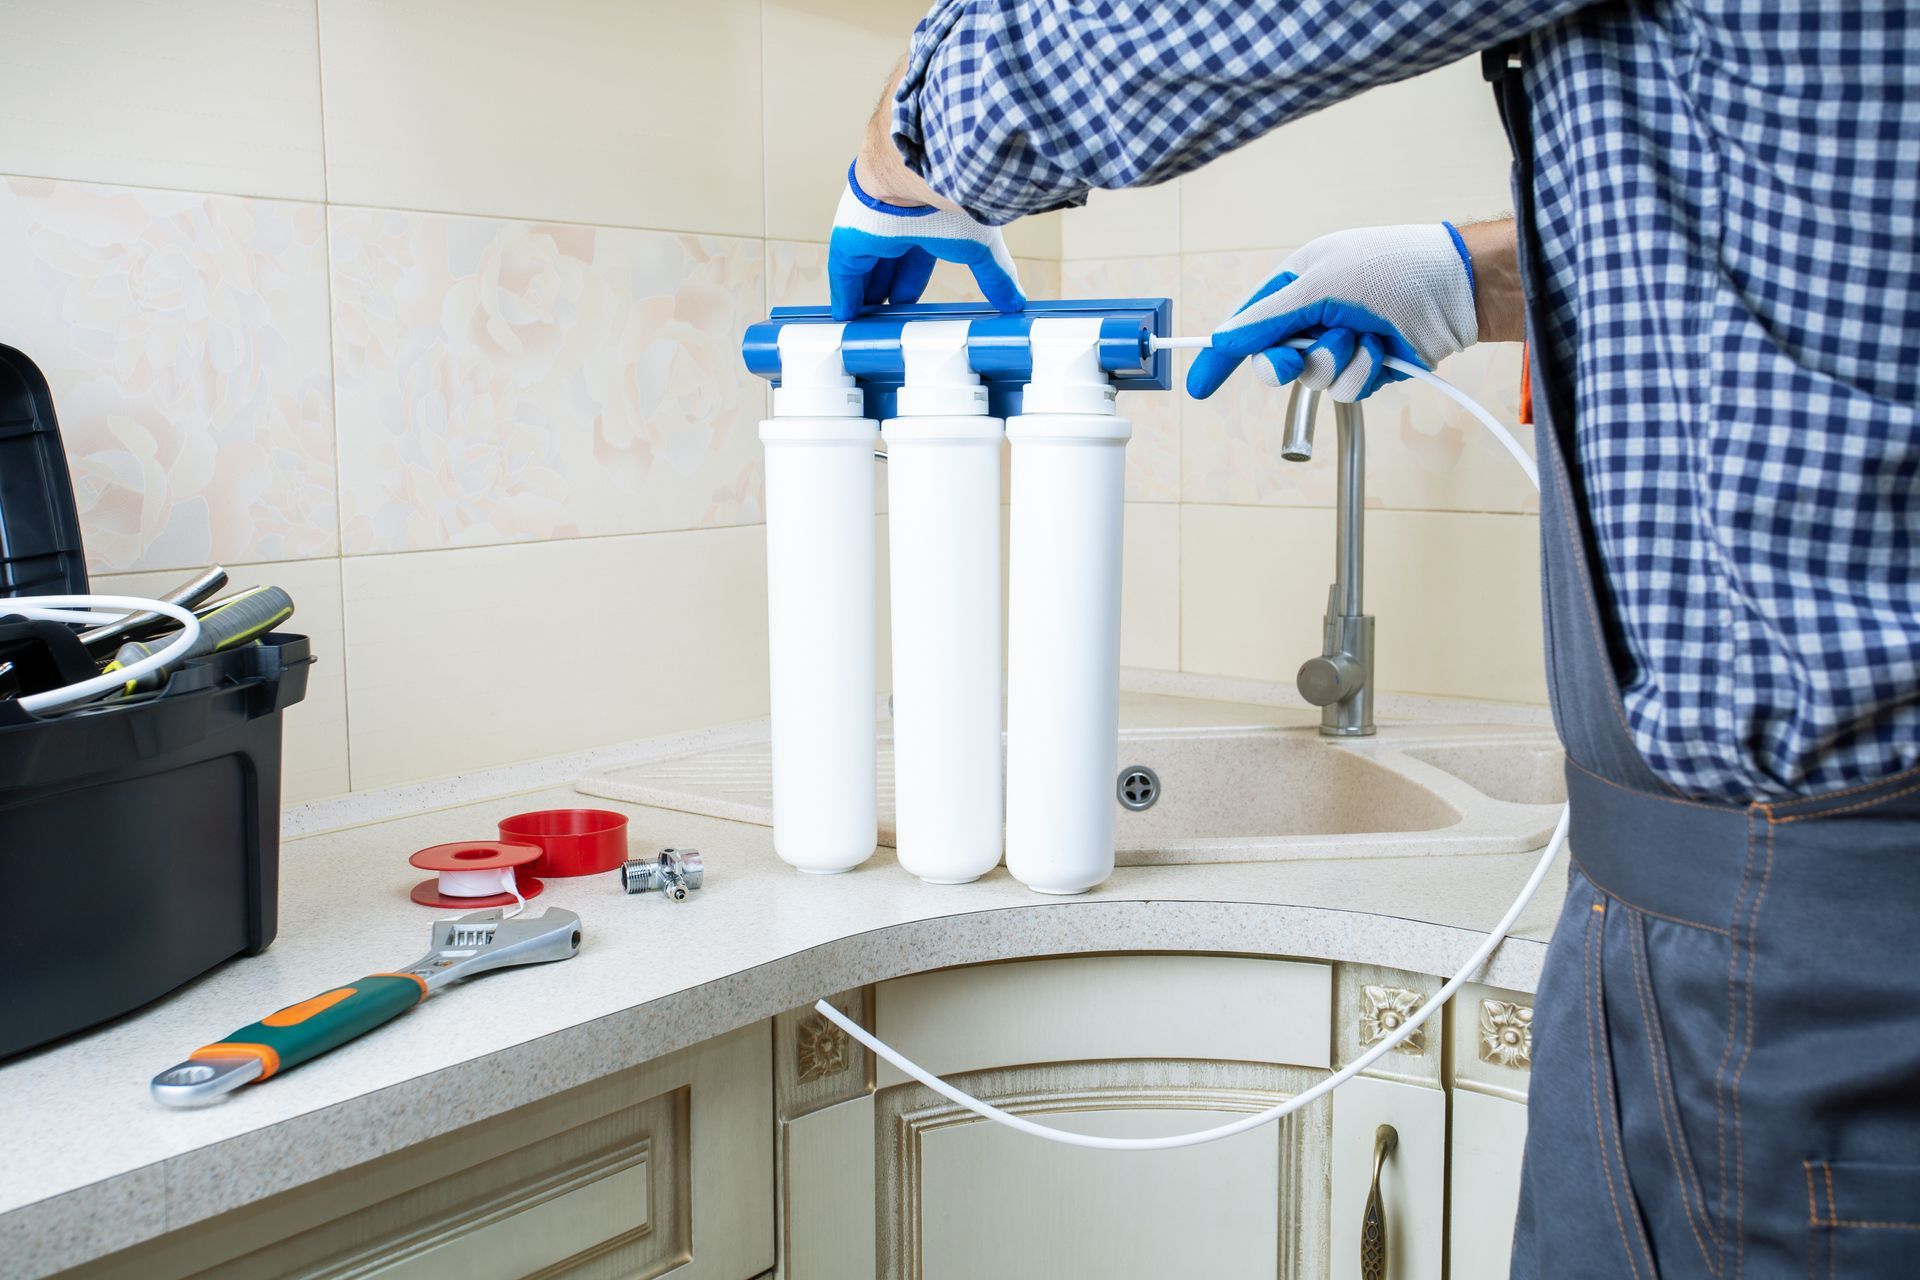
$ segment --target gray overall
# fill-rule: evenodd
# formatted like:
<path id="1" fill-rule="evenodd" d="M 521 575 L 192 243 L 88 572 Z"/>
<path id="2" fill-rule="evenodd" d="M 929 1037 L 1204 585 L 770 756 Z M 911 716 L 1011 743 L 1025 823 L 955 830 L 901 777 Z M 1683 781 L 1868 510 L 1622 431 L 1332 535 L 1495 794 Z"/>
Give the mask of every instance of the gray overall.
<path id="1" fill-rule="evenodd" d="M 1572 814 L 1570 884 L 1536 999 L 1529 1131 L 1511 1275 L 1528 1278 L 1920 1277 L 1920 769 L 1821 797 L 1742 807 L 1684 799 L 1655 776 L 1632 743 L 1606 638 L 1570 438 L 1549 419 L 1549 396 L 1535 394 L 1547 646 L 1553 716 L 1565 747 Z M 1519 75 L 1490 58 L 1516 157 L 1515 195 L 1531 334 L 1540 334 L 1530 218 L 1531 148 Z M 1556 375 L 1541 342 L 1530 343 L 1536 393 Z"/>

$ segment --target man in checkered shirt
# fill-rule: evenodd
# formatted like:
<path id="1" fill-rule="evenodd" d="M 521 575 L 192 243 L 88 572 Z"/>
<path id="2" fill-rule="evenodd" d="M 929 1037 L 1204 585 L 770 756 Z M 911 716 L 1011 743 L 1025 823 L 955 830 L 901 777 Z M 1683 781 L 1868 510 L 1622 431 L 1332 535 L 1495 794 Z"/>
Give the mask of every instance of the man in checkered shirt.
<path id="1" fill-rule="evenodd" d="M 936 258 L 963 262 L 1003 310 L 1024 301 L 997 226 L 1025 214 L 1081 204 L 1090 189 L 1153 185 L 1352 94 L 1484 51 L 1515 149 L 1516 222 L 1336 231 L 1293 255 L 1220 325 L 1189 376 L 1189 392 L 1207 396 L 1244 361 L 1269 385 L 1298 380 L 1353 401 L 1388 379 L 1383 354 L 1431 364 L 1475 341 L 1529 338 L 1543 484 L 1542 538 L 1550 676 L 1575 817 L 1568 898 L 1536 996 L 1529 1134 L 1513 1266 L 1515 1276 L 1920 1275 L 1920 943 L 1910 925 L 1920 904 L 1920 93 L 1920 3 L 1789 0 L 1168 0 L 1147 4 L 944 0 L 922 22 L 854 164 L 829 253 L 836 314 L 917 297 Z"/>

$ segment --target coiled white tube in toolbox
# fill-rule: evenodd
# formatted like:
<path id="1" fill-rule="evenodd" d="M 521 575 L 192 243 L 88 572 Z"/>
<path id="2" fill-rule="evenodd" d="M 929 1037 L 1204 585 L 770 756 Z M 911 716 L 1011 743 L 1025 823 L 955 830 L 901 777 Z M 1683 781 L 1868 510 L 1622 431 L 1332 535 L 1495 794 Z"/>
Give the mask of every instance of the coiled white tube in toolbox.
<path id="1" fill-rule="evenodd" d="M 1144 1138 L 1116 1138 L 1076 1133 L 1037 1123 L 977 1099 L 917 1065 L 872 1035 L 823 998 L 814 1009 L 884 1060 L 938 1094 L 984 1118 L 1032 1136 L 1067 1145 L 1106 1150 L 1143 1151 L 1175 1149 L 1221 1140 L 1282 1118 L 1328 1094 L 1404 1043 L 1466 983 L 1471 981 L 1506 937 L 1536 892 L 1566 841 L 1570 812 L 1565 809 L 1523 888 L 1499 921 L 1449 981 L 1400 1026 L 1339 1071 L 1275 1107 L 1215 1127 L 1181 1134 Z M 1472 413 L 1516 459 L 1535 488 L 1539 487 L 1537 467 L 1513 434 L 1486 409 L 1457 388 L 1423 367 L 1389 356 L 1386 366 L 1437 388 Z M 1207 337 L 1150 338 L 1151 345 L 1160 349 L 1198 349 L 1211 344 Z M 1311 345 L 1310 339 L 1297 339 L 1286 344 L 1300 349 Z"/>
<path id="2" fill-rule="evenodd" d="M 62 708 L 121 689 L 149 674 L 163 669 L 185 656 L 199 638 L 200 621 L 190 610 L 169 602 L 129 596 L 80 594 L 0 597 L 0 615 L 22 616 L 34 620 L 97 625 L 117 621 L 128 614 L 146 611 L 160 614 L 181 623 L 181 632 L 163 648 L 127 666 L 59 688 L 21 696 L 16 700 L 23 710 L 35 713 Z"/>

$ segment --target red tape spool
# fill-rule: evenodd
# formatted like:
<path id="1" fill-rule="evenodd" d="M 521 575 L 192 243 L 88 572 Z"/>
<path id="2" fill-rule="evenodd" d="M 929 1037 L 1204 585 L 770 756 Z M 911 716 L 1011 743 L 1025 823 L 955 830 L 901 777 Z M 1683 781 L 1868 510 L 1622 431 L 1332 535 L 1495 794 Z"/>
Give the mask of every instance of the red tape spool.
<path id="1" fill-rule="evenodd" d="M 513 815 L 498 822 L 500 839 L 537 845 L 542 855 L 532 870 L 541 876 L 566 877 L 598 874 L 618 869 L 628 857 L 628 818 L 612 810 L 584 809 L 541 810 Z"/>
<path id="2" fill-rule="evenodd" d="M 540 857 L 541 849 L 528 843 L 469 841 L 441 844 L 423 849 L 411 855 L 408 860 L 414 867 L 435 872 L 472 872 L 525 866 Z M 438 874 L 414 886 L 409 896 L 417 904 L 440 908 L 471 909 L 514 905 L 517 901 L 512 894 L 503 892 L 484 896 L 458 896 L 442 893 Z M 515 882 L 523 899 L 532 899 L 543 890 L 542 882 L 523 871 L 515 870 Z"/>

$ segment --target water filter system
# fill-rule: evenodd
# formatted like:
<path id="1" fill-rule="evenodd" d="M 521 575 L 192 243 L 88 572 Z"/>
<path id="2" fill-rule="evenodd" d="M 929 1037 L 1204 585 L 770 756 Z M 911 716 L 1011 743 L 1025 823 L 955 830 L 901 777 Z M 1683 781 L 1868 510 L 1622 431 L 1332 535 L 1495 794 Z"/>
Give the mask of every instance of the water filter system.
<path id="1" fill-rule="evenodd" d="M 999 417 L 1012 454 L 1007 681 L 1005 856 L 1010 873 L 1036 892 L 1078 894 L 1098 885 L 1113 870 L 1122 494 L 1128 424 L 1113 411 L 1116 388 L 1168 388 L 1170 350 L 1208 346 L 1209 338 L 1170 336 L 1170 305 L 1164 298 L 1036 303 L 1017 316 L 970 304 L 892 306 L 841 326 L 822 307 L 782 308 L 746 334 L 747 366 L 776 382 L 774 418 L 761 425 L 766 440 L 775 849 L 803 871 L 843 871 L 872 855 L 877 819 L 874 767 L 873 471 L 866 456 L 877 418 L 887 419 L 894 660 L 897 848 L 901 864 L 932 883 L 969 882 L 999 861 Z M 1289 1115 L 1358 1075 L 1418 1031 L 1491 958 L 1539 887 L 1567 839 L 1565 810 L 1519 895 L 1467 961 L 1419 1010 L 1343 1068 L 1278 1106 L 1205 1130 L 1145 1139 L 1085 1135 L 1041 1124 L 976 1098 L 907 1059 L 822 999 L 815 1010 L 903 1073 L 982 1118 L 1051 1142 L 1107 1150 L 1164 1150 L 1221 1140 Z M 1539 488 L 1536 465 L 1510 431 L 1472 398 L 1421 366 L 1388 356 L 1387 367 L 1429 384 L 1473 413 Z M 837 450 L 830 463 L 798 464 L 794 449 Z"/>
<path id="2" fill-rule="evenodd" d="M 1148 344 L 1171 323 L 1167 299 L 1038 303 L 1014 316 L 977 304 L 884 307 L 850 323 L 833 322 L 826 307 L 781 308 L 745 335 L 747 367 L 775 382 L 774 416 L 760 426 L 766 457 L 774 844 L 781 859 L 810 873 L 844 872 L 871 856 L 876 844 L 875 511 L 872 452 L 877 436 L 887 445 L 897 857 L 903 867 L 931 883 L 967 883 L 1006 859 L 1013 875 L 1039 893 L 1085 893 L 1112 872 L 1118 710 L 1120 557 L 1127 422 L 1115 412 L 1116 389 L 1170 387 L 1170 358 Z M 1011 441 L 1006 763 L 1003 769 L 1001 713 L 1001 474 Z"/>

